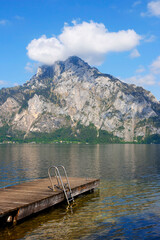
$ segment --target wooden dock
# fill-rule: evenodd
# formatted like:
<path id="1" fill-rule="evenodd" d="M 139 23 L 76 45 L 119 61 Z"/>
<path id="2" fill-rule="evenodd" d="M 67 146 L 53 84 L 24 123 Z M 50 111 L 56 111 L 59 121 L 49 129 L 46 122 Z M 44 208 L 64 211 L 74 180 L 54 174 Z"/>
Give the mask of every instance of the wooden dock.
<path id="1" fill-rule="evenodd" d="M 46 209 L 66 200 L 62 190 L 56 189 L 56 191 L 52 191 L 49 187 L 50 186 L 50 182 L 48 178 L 43 179 L 39 179 L 31 182 L 28 182 L 0 189 L 0 223 L 8 223 L 6 222 L 14 223 L 27 217 Z M 94 190 L 94 188 L 98 187 L 100 179 L 93 179 L 77 178 L 69 177 L 70 186 L 71 186 L 73 198 L 83 193 Z M 52 183 L 56 184 L 56 180 Z"/>

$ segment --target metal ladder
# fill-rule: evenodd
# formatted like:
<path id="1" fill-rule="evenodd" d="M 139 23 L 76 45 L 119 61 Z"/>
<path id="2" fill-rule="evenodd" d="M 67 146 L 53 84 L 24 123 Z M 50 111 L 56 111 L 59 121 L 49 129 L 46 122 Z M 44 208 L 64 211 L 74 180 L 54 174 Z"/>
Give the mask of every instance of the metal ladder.
<path id="1" fill-rule="evenodd" d="M 71 203 L 74 202 L 74 198 L 72 194 L 72 192 L 68 178 L 66 171 L 64 166 L 60 165 L 56 166 L 52 166 L 48 168 L 48 174 L 52 188 L 50 188 L 54 191 L 55 191 L 55 187 L 61 190 L 63 190 L 64 194 L 68 204 L 69 207 Z M 51 173 L 51 169 L 54 169 L 55 176 L 57 181 L 57 185 L 54 185 L 52 180 Z M 63 170 L 66 181 L 64 184 L 59 170 L 61 168 Z"/>

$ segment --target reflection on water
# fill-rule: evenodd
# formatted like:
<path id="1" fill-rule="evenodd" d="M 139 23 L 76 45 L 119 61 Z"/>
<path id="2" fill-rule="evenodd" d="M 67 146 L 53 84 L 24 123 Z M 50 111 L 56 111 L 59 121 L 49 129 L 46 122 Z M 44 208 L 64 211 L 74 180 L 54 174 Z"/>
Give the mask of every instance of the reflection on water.
<path id="1" fill-rule="evenodd" d="M 160 164 L 159 160 L 160 152 L 160 145 L 96 145 L 56 144 L 37 145 L 35 144 L 25 144 L 21 145 L 0 145 L 0 186 L 10 185 L 32 179 L 37 178 L 46 177 L 48 166 L 61 164 L 65 165 L 66 169 L 70 176 L 89 177 L 96 177 L 101 179 L 100 188 L 93 193 L 76 199 L 76 205 L 73 209 L 73 213 L 66 211 L 65 204 L 49 210 L 38 215 L 16 226 L 2 230 L 0 233 L 0 239 L 25 239 L 29 240 L 36 239 L 108 239 L 160 239 Z"/>

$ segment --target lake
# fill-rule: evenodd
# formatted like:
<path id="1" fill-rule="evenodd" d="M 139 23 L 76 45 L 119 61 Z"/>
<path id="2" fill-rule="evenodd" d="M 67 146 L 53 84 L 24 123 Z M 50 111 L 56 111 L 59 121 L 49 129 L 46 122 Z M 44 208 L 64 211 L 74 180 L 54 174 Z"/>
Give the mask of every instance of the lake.
<path id="1" fill-rule="evenodd" d="M 101 179 L 100 187 L 93 193 L 76 198 L 76 203 L 73 208 L 73 212 L 66 210 L 66 204 L 59 205 L 55 207 L 26 220 L 15 226 L 0 229 L 0 239 L 15 239 L 35 240 L 48 239 L 70 239 L 92 240 L 109 239 L 160 239 L 160 145 L 111 144 L 101 145 L 78 144 L 0 144 L 0 187 L 8 186 L 30 180 L 47 177 L 48 166 L 61 164 L 65 166 L 69 176 L 82 177 L 92 177 Z"/>

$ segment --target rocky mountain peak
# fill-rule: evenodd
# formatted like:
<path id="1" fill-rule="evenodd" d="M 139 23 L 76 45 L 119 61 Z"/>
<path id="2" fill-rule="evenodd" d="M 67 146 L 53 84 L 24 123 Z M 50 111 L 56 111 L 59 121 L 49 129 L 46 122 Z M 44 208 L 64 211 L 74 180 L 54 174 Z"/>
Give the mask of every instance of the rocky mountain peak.
<path id="1" fill-rule="evenodd" d="M 30 81 L 21 86 L 10 88 L 0 90 L 0 127 L 5 128 L 7 126 L 8 131 L 13 134 L 19 132 L 26 137 L 31 135 L 36 137 L 36 134 L 46 133 L 49 134 L 62 129 L 71 128 L 71 133 L 72 137 L 76 138 L 80 131 L 79 127 L 84 130 L 81 126 L 88 127 L 91 123 L 95 130 L 96 136 L 104 135 L 100 137 L 112 136 L 120 139 L 124 141 L 140 141 L 151 135 L 160 134 L 160 104 L 151 93 L 140 87 L 124 83 L 110 75 L 100 73 L 97 69 L 90 66 L 84 61 L 78 57 L 73 56 L 64 61 L 57 61 L 54 65 L 50 66 L 44 65 L 38 68 L 37 73 Z"/>
<path id="2" fill-rule="evenodd" d="M 91 67 L 87 64 L 89 63 L 87 63 L 80 58 L 76 56 L 73 56 L 69 57 L 65 62 L 64 60 L 65 70 L 69 69 L 73 69 L 74 70 L 76 68 L 80 68 L 91 69 Z"/>
<path id="3" fill-rule="evenodd" d="M 33 77 L 40 78 L 49 77 L 53 77 L 53 70 L 54 72 L 53 66 L 41 65 L 43 66 L 40 66 L 38 67 L 36 75 Z"/>
<path id="4" fill-rule="evenodd" d="M 72 56 L 70 57 L 64 61 L 56 61 L 53 66 L 52 64 L 51 66 L 43 65 L 39 67 L 38 68 L 37 73 L 34 77 L 38 78 L 36 79 L 50 78 L 54 78 L 54 76 L 60 76 L 62 73 L 67 72 L 71 73 L 80 77 L 83 77 L 86 73 L 88 76 L 88 73 L 98 73 L 98 70 L 95 68 L 93 68 L 80 58 L 76 56 Z"/>

